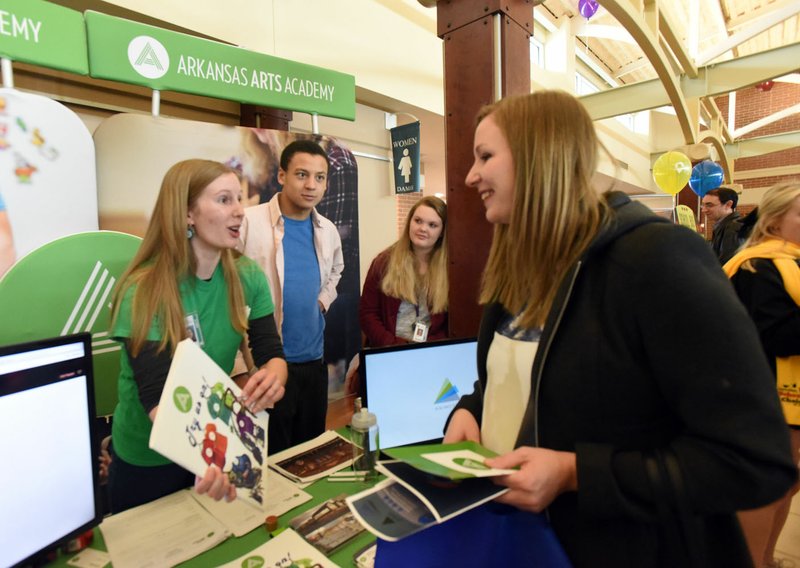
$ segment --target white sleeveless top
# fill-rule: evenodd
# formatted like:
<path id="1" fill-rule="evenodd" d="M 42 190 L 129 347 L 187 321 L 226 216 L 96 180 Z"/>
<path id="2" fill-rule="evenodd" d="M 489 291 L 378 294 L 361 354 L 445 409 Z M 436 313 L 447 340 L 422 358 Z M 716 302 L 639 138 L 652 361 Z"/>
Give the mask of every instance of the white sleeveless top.
<path id="1" fill-rule="evenodd" d="M 484 396 L 481 439 L 484 446 L 499 454 L 504 454 L 514 449 L 524 414 L 530 398 L 532 365 L 539 345 L 538 333 L 534 333 L 535 339 L 515 339 L 496 331 L 487 356 L 487 387 Z"/>

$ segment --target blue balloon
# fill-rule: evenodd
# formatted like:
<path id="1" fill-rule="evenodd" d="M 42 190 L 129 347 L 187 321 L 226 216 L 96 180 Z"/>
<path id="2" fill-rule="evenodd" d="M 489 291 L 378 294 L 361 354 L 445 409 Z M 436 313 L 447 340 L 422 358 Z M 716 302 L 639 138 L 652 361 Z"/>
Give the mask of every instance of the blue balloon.
<path id="1" fill-rule="evenodd" d="M 716 163 L 710 160 L 705 160 L 694 166 L 689 181 L 689 185 L 693 192 L 702 197 L 710 190 L 718 188 L 722 183 L 724 179 L 724 173 L 722 167 Z"/>
<path id="2" fill-rule="evenodd" d="M 582 16 L 588 20 L 595 14 L 599 6 L 597 1 L 593 0 L 579 0 L 578 7 L 579 12 Z"/>

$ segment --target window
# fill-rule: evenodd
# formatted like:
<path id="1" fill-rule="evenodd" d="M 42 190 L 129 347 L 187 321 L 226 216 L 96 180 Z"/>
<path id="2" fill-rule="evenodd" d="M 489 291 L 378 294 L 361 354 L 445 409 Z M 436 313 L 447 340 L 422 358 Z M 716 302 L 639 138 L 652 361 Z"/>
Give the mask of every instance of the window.
<path id="1" fill-rule="evenodd" d="M 544 44 L 531 36 L 530 39 L 530 56 L 531 64 L 544 69 Z"/>

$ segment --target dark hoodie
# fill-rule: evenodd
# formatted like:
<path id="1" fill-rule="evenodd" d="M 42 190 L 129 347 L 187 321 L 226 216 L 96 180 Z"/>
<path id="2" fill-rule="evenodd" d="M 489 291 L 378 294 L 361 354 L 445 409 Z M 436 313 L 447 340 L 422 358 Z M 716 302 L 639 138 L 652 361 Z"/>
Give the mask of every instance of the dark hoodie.
<path id="1" fill-rule="evenodd" d="M 700 520 L 696 531 L 706 545 L 706 566 L 750 566 L 750 560 L 734 515 L 735 511 L 765 505 L 785 493 L 796 477 L 786 430 L 768 364 L 760 348 L 757 333 L 705 242 L 696 233 L 658 217 L 620 192 L 606 195 L 611 210 L 604 228 L 562 284 L 542 334 L 532 370 L 531 396 L 517 439 L 517 446 L 535 446 L 576 453 L 579 490 L 560 495 L 548 509 L 552 526 L 575 566 L 685 566 L 685 559 L 668 545 L 657 523 L 652 491 L 642 459 L 655 448 L 671 448 L 683 471 L 688 498 Z M 496 326 L 507 314 L 500 304 L 486 306 L 479 333 L 478 380 L 474 394 L 463 397 L 457 407 L 469 410 L 480 421 L 487 374 L 486 360 Z M 712 341 L 727 346 L 723 354 L 709 348 Z"/>

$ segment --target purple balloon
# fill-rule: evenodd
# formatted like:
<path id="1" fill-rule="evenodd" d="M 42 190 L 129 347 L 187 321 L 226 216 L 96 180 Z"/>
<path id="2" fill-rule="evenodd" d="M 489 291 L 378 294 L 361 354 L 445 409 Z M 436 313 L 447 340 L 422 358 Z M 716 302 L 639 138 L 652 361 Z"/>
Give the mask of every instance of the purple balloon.
<path id="1" fill-rule="evenodd" d="M 599 6 L 597 1 L 593 0 L 579 0 L 578 7 L 579 12 L 582 16 L 588 20 L 595 14 Z"/>

